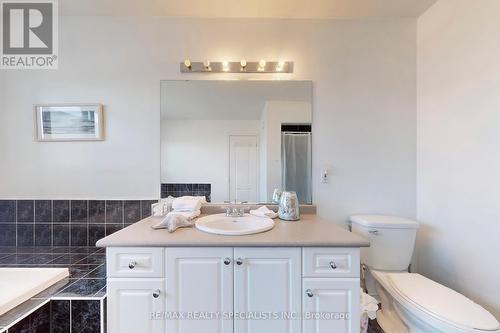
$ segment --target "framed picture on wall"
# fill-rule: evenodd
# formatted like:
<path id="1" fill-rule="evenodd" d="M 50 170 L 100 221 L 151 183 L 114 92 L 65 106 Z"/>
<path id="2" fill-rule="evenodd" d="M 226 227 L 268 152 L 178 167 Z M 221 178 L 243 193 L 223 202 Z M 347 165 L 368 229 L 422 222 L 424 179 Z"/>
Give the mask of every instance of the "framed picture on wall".
<path id="1" fill-rule="evenodd" d="M 104 140 L 104 124 L 102 104 L 42 104 L 34 106 L 35 128 L 35 138 L 39 141 L 99 141 Z"/>

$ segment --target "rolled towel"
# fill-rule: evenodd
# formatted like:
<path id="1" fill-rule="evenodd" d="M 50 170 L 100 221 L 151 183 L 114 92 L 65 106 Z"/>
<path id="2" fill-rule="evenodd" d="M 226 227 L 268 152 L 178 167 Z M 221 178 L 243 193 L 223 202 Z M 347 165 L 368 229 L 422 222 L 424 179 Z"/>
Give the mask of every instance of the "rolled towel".
<path id="1" fill-rule="evenodd" d="M 198 210 L 193 212 L 179 212 L 175 211 L 169 212 L 165 218 L 161 222 L 157 224 L 152 226 L 153 229 L 166 229 L 170 232 L 174 232 L 177 229 L 181 227 L 190 227 L 194 225 L 194 219 L 200 215 L 202 211 Z"/>
<path id="2" fill-rule="evenodd" d="M 172 209 L 173 211 L 184 212 L 193 212 L 201 209 L 202 203 L 206 202 L 206 201 L 205 197 L 182 196 L 174 199 L 172 205 Z"/>
<path id="3" fill-rule="evenodd" d="M 259 217 L 265 217 L 273 219 L 277 217 L 278 215 L 277 213 L 269 209 L 265 206 L 263 206 L 255 210 L 250 210 L 250 214 Z"/>

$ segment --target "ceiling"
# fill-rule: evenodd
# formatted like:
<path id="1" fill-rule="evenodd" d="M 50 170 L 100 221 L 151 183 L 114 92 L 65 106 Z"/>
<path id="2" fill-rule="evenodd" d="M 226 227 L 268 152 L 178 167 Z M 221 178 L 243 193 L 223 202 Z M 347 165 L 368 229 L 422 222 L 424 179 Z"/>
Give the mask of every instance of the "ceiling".
<path id="1" fill-rule="evenodd" d="M 178 119 L 215 120 L 259 120 L 266 101 L 311 102 L 312 86 L 310 81 L 218 81 L 201 80 L 197 81 L 161 81 L 161 107 L 162 119 Z"/>
<path id="2" fill-rule="evenodd" d="M 217 18 L 287 18 L 322 19 L 337 18 L 341 19 L 360 18 L 418 17 L 438 0 L 245 0 L 111 0 L 59 0 L 59 10 L 61 15 L 123 16 L 155 16 L 178 17 Z"/>

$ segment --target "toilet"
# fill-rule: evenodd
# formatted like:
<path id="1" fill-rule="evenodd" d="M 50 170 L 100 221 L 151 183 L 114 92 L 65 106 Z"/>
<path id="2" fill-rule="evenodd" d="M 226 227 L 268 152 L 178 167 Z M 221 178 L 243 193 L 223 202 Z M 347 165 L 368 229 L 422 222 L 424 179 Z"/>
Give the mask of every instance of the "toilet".
<path id="1" fill-rule="evenodd" d="M 354 232 L 362 235 L 370 239 L 370 247 L 361 250 L 361 261 L 367 268 L 365 279 L 366 287 L 369 293 L 381 302 L 381 308 L 377 313 L 377 320 L 379 324 L 386 333 L 500 333 L 500 325 L 493 315 L 486 310 L 463 295 L 419 274 L 407 272 L 413 253 L 418 223 L 412 220 L 398 217 L 375 215 L 356 215 L 349 218 Z"/>

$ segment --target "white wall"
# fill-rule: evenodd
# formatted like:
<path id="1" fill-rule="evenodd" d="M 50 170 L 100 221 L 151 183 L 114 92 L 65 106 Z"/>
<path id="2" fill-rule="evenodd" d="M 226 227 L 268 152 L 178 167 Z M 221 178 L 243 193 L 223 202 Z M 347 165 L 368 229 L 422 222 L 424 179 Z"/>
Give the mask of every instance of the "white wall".
<path id="1" fill-rule="evenodd" d="M 313 157 L 313 196 L 321 215 L 336 222 L 344 222 L 348 214 L 369 212 L 394 214 L 415 217 L 415 159 L 416 23 L 414 19 L 327 20 L 215 19 L 200 20 L 190 19 L 91 17 L 65 17 L 60 20 L 60 54 L 59 71 L 0 71 L 0 84 L 4 92 L 0 107 L 0 122 L 3 126 L 0 132 L 0 198 L 39 198 L 69 197 L 74 198 L 148 198 L 158 196 L 160 173 L 160 79 L 185 79 L 189 77 L 178 73 L 179 62 L 186 57 L 193 59 L 287 59 L 295 61 L 295 73 L 281 78 L 313 80 L 313 114 L 314 130 Z M 106 120 L 106 141 L 98 143 L 35 143 L 32 136 L 32 104 L 42 102 L 101 102 L 105 104 Z M 190 79 L 247 78 L 270 78 L 274 75 L 228 75 L 189 75 Z M 326 166 L 331 168 L 330 184 L 320 184 L 320 170 Z"/>
<path id="2" fill-rule="evenodd" d="M 418 20 L 418 218 L 422 224 L 418 239 L 418 266 L 422 273 L 463 293 L 487 308 L 500 318 L 500 251 L 499 247 L 500 233 L 500 155 L 499 151 L 500 133 L 500 2 L 496 0 L 441 0 Z"/>
<path id="3" fill-rule="evenodd" d="M 162 126 L 161 183 L 211 183 L 211 202 L 223 202 L 229 200 L 229 135 L 259 135 L 260 120 L 180 120 L 164 119 Z"/>

